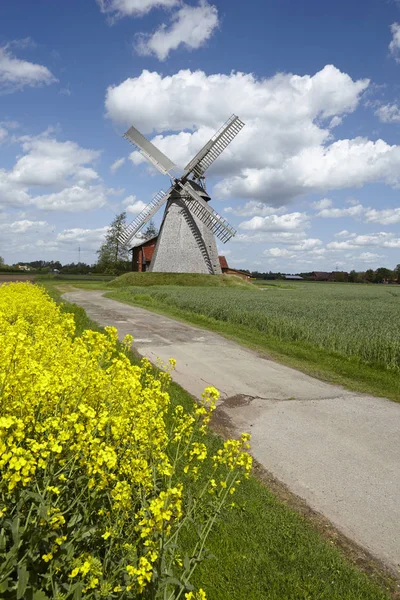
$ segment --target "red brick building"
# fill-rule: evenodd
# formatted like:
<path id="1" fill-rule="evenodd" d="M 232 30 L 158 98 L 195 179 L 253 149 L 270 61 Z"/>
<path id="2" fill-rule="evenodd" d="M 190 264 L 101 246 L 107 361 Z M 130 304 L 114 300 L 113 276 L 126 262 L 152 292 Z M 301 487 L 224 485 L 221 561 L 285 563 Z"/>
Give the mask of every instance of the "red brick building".
<path id="1" fill-rule="evenodd" d="M 137 272 L 144 272 L 148 270 L 152 259 L 155 248 L 157 242 L 158 236 L 155 236 L 132 248 L 131 247 L 130 252 L 132 252 L 132 271 Z"/>

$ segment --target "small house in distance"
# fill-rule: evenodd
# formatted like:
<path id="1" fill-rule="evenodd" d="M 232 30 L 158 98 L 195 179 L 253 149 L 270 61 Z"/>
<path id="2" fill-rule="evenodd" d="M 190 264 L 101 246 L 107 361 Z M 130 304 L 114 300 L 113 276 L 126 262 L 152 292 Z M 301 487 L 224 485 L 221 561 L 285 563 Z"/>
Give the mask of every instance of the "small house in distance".
<path id="1" fill-rule="evenodd" d="M 285 275 L 285 280 L 290 280 L 295 281 L 299 280 L 303 281 L 304 280 L 303 277 L 302 277 L 298 275 Z"/>
<path id="2" fill-rule="evenodd" d="M 153 237 L 139 242 L 129 250 L 132 254 L 132 271 L 137 272 L 144 272 L 149 271 L 152 258 L 154 253 L 158 238 L 158 236 Z M 224 274 L 237 276 L 244 280 L 250 280 L 250 276 L 248 273 L 235 269 L 229 267 L 225 256 L 218 256 L 222 273 Z M 170 272 L 175 272 L 172 264 Z"/>
<path id="3" fill-rule="evenodd" d="M 150 265 L 158 238 L 158 235 L 145 240 L 140 241 L 134 246 L 129 250 L 132 254 L 132 271 L 137 272 L 144 272 L 149 270 Z"/>
<path id="4" fill-rule="evenodd" d="M 333 273 L 331 272 L 313 272 L 312 275 L 313 280 L 316 281 L 332 281 L 333 277 Z"/>

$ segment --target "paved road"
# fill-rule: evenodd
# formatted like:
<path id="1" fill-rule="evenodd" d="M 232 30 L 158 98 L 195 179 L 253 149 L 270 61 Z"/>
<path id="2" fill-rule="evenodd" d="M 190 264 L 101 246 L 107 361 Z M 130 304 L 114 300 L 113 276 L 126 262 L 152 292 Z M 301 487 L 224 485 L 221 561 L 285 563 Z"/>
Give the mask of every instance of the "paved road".
<path id="1" fill-rule="evenodd" d="M 324 515 L 340 530 L 400 574 L 400 405 L 384 399 L 353 393 L 318 380 L 269 360 L 218 335 L 139 308 L 125 305 L 103 297 L 101 291 L 76 291 L 63 295 L 67 299 L 84 307 L 88 315 L 100 324 L 117 326 L 121 337 L 130 332 L 135 338 L 134 345 L 139 352 L 154 362 L 159 358 L 166 362 L 171 356 L 178 359 L 174 379 L 189 392 L 198 397 L 206 385 L 214 385 L 221 391 L 222 409 L 238 431 L 250 431 L 252 435 L 252 454 L 263 466 L 316 510 Z"/>

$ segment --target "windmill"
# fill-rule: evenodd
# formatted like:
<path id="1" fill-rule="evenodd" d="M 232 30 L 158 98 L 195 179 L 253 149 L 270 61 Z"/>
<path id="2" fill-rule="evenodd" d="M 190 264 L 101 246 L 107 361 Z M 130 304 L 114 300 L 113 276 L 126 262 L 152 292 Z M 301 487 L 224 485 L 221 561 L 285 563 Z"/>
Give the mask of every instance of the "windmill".
<path id="1" fill-rule="evenodd" d="M 149 271 L 158 272 L 185 272 L 215 274 L 221 274 L 215 237 L 225 243 L 236 234 L 236 230 L 209 205 L 210 197 L 206 191 L 205 180 L 205 171 L 219 156 L 244 126 L 243 122 L 234 114 L 228 120 L 186 166 L 183 174 L 179 178 L 171 174 L 176 165 L 133 126 L 123 135 L 148 160 L 163 174 L 170 177 L 171 185 L 166 193 L 162 190 L 155 195 L 153 199 L 123 231 L 119 241 L 127 247 L 131 241 L 162 206 L 166 205 L 165 211 Z"/>

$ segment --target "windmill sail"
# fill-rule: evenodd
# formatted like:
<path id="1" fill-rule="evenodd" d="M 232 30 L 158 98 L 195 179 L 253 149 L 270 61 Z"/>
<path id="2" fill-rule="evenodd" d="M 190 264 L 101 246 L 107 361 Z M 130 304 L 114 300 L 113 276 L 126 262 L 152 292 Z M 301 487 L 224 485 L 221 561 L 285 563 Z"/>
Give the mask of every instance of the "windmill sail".
<path id="1" fill-rule="evenodd" d="M 135 127 L 131 126 L 128 131 L 123 136 L 129 141 L 164 175 L 169 173 L 176 165 L 152 143 L 138 131 Z"/>
<path id="2" fill-rule="evenodd" d="M 132 238 L 133 238 L 154 215 L 164 203 L 168 200 L 170 193 L 173 188 L 169 188 L 171 189 L 166 193 L 162 190 L 159 191 L 153 199 L 137 216 L 125 229 L 120 236 L 119 240 L 123 245 L 127 246 Z"/>
<path id="3" fill-rule="evenodd" d="M 228 120 L 215 134 L 211 139 L 197 154 L 188 164 L 185 168 L 185 177 L 191 173 L 193 173 L 195 179 L 202 177 L 207 168 L 212 164 L 240 131 L 243 128 L 244 124 L 236 115 L 232 115 Z"/>
<path id="4" fill-rule="evenodd" d="M 184 194 L 183 198 L 193 214 L 197 216 L 224 244 L 235 235 L 236 231 L 227 221 L 208 205 L 208 203 L 193 189 L 189 182 L 182 186 Z"/>

